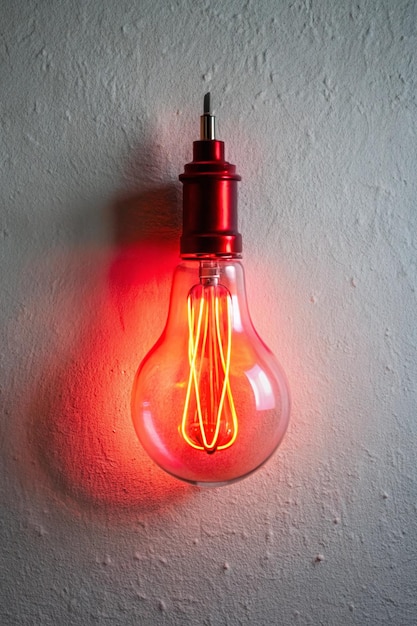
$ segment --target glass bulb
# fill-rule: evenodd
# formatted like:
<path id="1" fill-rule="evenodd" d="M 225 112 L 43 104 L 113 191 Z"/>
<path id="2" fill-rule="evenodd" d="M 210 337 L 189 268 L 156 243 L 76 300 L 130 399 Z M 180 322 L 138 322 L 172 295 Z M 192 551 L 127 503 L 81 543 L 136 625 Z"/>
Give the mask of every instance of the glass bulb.
<path id="1" fill-rule="evenodd" d="M 290 398 L 285 376 L 273 354 L 260 339 L 252 324 L 247 306 L 243 267 L 238 260 L 213 257 L 202 260 L 184 260 L 175 270 L 168 317 L 164 333 L 142 362 L 136 375 L 132 397 L 132 411 L 135 428 L 141 443 L 152 459 L 163 469 L 175 477 L 200 486 L 219 486 L 241 479 L 259 468 L 274 452 L 283 438 L 289 420 Z"/>

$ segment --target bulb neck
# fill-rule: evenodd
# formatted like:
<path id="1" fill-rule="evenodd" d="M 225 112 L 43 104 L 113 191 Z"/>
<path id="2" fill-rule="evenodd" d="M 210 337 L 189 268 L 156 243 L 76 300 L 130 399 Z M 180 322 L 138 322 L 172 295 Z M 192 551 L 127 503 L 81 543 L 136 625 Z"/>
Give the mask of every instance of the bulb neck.
<path id="1" fill-rule="evenodd" d="M 173 277 L 167 325 L 167 331 L 176 330 L 183 326 L 187 318 L 186 303 L 190 290 L 197 285 L 208 287 L 220 285 L 226 288 L 232 297 L 233 305 L 233 313 L 236 318 L 237 328 L 245 327 L 245 332 L 251 333 L 252 325 L 249 312 L 246 293 L 244 269 L 241 260 L 219 256 L 214 258 L 191 258 L 182 260 L 176 268 Z"/>
<path id="2" fill-rule="evenodd" d="M 232 258 L 240 258 L 242 250 L 242 237 L 238 231 L 237 218 L 237 182 L 242 179 L 236 172 L 236 167 L 225 160 L 224 142 L 213 139 L 204 139 L 193 142 L 193 161 L 185 165 L 184 172 L 179 178 L 183 185 L 183 230 L 180 242 L 180 251 L 183 258 L 194 258 L 216 256 Z"/>

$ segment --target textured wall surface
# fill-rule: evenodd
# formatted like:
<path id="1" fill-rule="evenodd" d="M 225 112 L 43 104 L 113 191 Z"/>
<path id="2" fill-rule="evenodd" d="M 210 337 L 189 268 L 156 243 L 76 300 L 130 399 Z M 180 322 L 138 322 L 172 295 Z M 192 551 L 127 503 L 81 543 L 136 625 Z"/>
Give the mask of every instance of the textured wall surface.
<path id="1" fill-rule="evenodd" d="M 0 623 L 27 626 L 175 624 L 238 625 L 296 624 L 409 626 L 417 624 L 416 284 L 417 4 L 414 0 L 248 0 L 36 1 L 3 2 L 0 9 L 1 415 Z M 178 254 L 180 187 L 177 176 L 191 156 L 204 92 L 213 91 L 220 138 L 226 141 L 227 156 L 241 172 L 240 211 L 251 312 L 257 329 L 284 365 L 294 397 L 291 426 L 279 451 L 261 471 L 234 486 L 205 491 L 172 480 L 148 460 L 134 433 L 128 409 L 132 379 L 141 359 L 159 335 L 166 316 L 171 271 Z"/>

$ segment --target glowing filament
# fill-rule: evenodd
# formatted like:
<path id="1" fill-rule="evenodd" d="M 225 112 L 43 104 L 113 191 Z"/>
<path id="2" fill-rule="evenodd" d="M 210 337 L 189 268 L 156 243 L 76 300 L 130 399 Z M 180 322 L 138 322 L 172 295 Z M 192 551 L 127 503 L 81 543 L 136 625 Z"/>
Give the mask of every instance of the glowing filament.
<path id="1" fill-rule="evenodd" d="M 190 290 L 187 303 L 189 336 L 188 343 L 189 374 L 181 428 L 181 433 L 187 443 L 194 448 L 210 453 L 230 447 L 236 439 L 238 430 L 238 422 L 230 382 L 231 347 L 232 341 L 232 321 L 231 296 L 227 289 L 220 285 L 197 285 Z"/>

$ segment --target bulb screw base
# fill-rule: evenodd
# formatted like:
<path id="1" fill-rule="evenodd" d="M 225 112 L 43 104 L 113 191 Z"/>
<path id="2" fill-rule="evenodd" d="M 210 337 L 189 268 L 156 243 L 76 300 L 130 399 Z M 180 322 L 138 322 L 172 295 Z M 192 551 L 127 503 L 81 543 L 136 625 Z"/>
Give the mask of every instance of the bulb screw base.
<path id="1" fill-rule="evenodd" d="M 178 177 L 183 184 L 183 231 L 180 244 L 181 257 L 186 258 L 193 258 L 214 256 L 233 257 L 240 258 L 242 250 L 242 238 L 237 227 L 237 182 L 242 179 L 236 172 L 236 166 L 225 161 L 224 142 L 214 139 L 214 117 L 210 112 L 210 94 L 206 94 L 204 101 L 204 113 L 201 117 L 201 140 L 193 142 L 193 161 L 185 165 L 184 172 Z"/>

